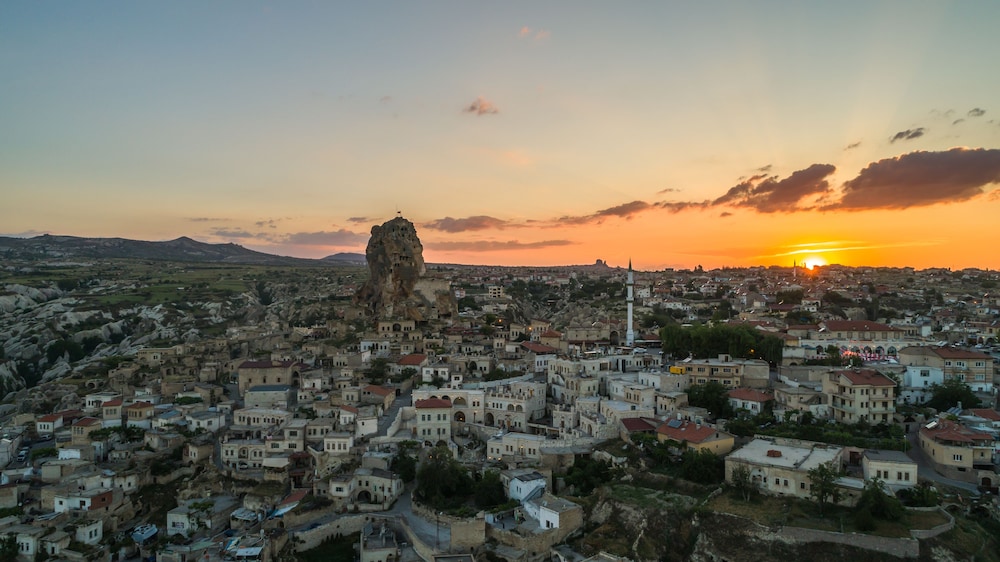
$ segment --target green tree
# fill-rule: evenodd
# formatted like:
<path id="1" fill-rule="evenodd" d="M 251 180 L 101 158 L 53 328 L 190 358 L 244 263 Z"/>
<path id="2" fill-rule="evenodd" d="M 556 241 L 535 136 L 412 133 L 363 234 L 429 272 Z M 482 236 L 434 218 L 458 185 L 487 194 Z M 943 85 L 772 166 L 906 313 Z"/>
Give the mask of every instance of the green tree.
<path id="1" fill-rule="evenodd" d="M 939 411 L 943 411 L 956 406 L 961 402 L 962 408 L 975 408 L 980 406 L 980 400 L 976 396 L 968 385 L 962 380 L 958 378 L 949 378 L 941 384 L 935 384 L 932 388 L 932 396 L 924 405 L 935 409 Z"/>
<path id="2" fill-rule="evenodd" d="M 728 390 L 725 386 L 717 382 L 711 381 L 707 383 L 691 385 L 688 390 L 688 400 L 690 405 L 705 408 L 716 418 L 731 418 L 734 413 L 728 399 Z"/>
<path id="3" fill-rule="evenodd" d="M 13 562 L 17 560 L 19 552 L 16 537 L 12 532 L 0 539 L 0 562 Z"/>
<path id="4" fill-rule="evenodd" d="M 709 450 L 701 450 L 687 449 L 682 455 L 680 474 L 683 479 L 702 484 L 715 484 L 724 481 L 724 460 Z"/>
<path id="5" fill-rule="evenodd" d="M 483 509 L 503 504 L 507 499 L 505 493 L 503 483 L 500 477 L 500 473 L 495 470 L 486 470 L 483 474 L 481 478 L 476 484 L 474 495 L 474 502 L 478 508 Z"/>
<path id="6" fill-rule="evenodd" d="M 449 509 L 459 506 L 468 498 L 472 491 L 472 480 L 466 469 L 453 456 L 450 450 L 445 446 L 438 446 L 428 452 L 426 459 L 422 462 L 416 474 L 417 486 L 415 493 L 422 502 L 436 509 Z"/>
<path id="7" fill-rule="evenodd" d="M 752 482 L 751 471 L 747 466 L 741 464 L 734 468 L 731 475 L 731 484 L 733 488 L 745 501 L 749 501 L 758 490 L 756 485 Z"/>
<path id="8" fill-rule="evenodd" d="M 898 521 L 903 517 L 905 510 L 902 504 L 898 499 L 885 489 L 884 483 L 877 477 L 867 482 L 856 506 L 857 511 L 865 510 L 875 518 L 890 521 Z"/>
<path id="9" fill-rule="evenodd" d="M 835 481 L 840 477 L 840 472 L 832 461 L 816 466 L 808 471 L 808 476 L 810 480 L 810 496 L 815 499 L 819 506 L 821 516 L 823 516 L 824 510 L 827 503 L 832 503 L 837 504 L 840 500 L 840 490 Z"/>

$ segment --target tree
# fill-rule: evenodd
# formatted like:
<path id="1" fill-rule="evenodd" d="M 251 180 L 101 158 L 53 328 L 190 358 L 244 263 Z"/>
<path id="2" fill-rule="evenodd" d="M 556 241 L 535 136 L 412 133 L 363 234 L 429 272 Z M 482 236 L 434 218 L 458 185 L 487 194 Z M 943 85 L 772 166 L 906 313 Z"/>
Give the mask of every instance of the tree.
<path id="1" fill-rule="evenodd" d="M 688 390 L 689 405 L 706 408 L 715 418 L 731 418 L 734 413 L 728 399 L 728 389 L 720 383 L 711 381 L 707 383 L 699 385 L 691 385 Z"/>
<path id="2" fill-rule="evenodd" d="M 733 489 L 743 497 L 744 501 L 749 501 L 758 488 L 752 483 L 751 470 L 746 465 L 738 465 L 733 470 L 731 476 L 731 482 Z"/>
<path id="3" fill-rule="evenodd" d="M 680 475 L 683 479 L 702 484 L 715 484 L 724 481 L 724 460 L 709 450 L 699 450 L 687 449 L 682 455 Z"/>
<path id="4" fill-rule="evenodd" d="M 438 446 L 430 451 L 418 470 L 416 475 L 417 481 L 416 495 L 420 500 L 436 509 L 449 509 L 457 506 L 464 502 L 472 491 L 472 480 L 467 471 L 453 456 L 450 450 L 445 446 Z"/>
<path id="5" fill-rule="evenodd" d="M 481 509 L 487 508 L 503 504 L 507 499 L 499 472 L 495 470 L 486 470 L 483 474 L 481 478 L 476 484 L 476 488 L 474 494 L 474 500 L 477 507 Z"/>
<path id="6" fill-rule="evenodd" d="M 980 400 L 976 396 L 968 385 L 961 378 L 949 378 L 941 384 L 936 384 L 932 386 L 932 396 L 924 405 L 935 409 L 939 411 L 943 411 L 961 404 L 963 408 L 977 408 L 980 404 Z"/>
<path id="7" fill-rule="evenodd" d="M 19 552 L 16 537 L 12 532 L 0 539 L 0 562 L 14 562 L 18 557 Z"/>
<path id="8" fill-rule="evenodd" d="M 839 471 L 834 465 L 832 461 L 818 465 L 808 471 L 808 476 L 810 480 L 810 496 L 814 498 L 819 505 L 820 515 L 823 516 L 824 508 L 827 503 L 832 503 L 837 504 L 840 500 L 840 488 L 835 484 L 840 475 Z"/>
<path id="9" fill-rule="evenodd" d="M 905 510 L 901 502 L 885 490 L 884 483 L 877 477 L 867 482 L 856 507 L 858 511 L 865 511 L 869 513 L 875 518 L 890 521 L 896 521 L 902 518 Z"/>

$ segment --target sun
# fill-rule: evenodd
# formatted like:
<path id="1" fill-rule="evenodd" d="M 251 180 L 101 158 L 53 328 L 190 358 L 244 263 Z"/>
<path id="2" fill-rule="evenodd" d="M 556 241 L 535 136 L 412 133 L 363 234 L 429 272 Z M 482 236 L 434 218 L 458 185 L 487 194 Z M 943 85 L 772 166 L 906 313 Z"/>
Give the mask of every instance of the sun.
<path id="1" fill-rule="evenodd" d="M 817 256 L 811 256 L 806 258 L 803 262 L 804 267 L 812 271 L 815 267 L 828 265 L 825 259 L 821 257 Z"/>

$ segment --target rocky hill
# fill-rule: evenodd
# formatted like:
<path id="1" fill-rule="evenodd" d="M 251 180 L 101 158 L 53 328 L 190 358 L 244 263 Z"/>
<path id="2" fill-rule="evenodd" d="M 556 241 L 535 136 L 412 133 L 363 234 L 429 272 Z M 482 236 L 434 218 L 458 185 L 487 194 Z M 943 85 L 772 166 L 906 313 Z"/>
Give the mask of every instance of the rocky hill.
<path id="1" fill-rule="evenodd" d="M 210 244 L 183 237 L 168 241 L 145 241 L 120 238 L 90 238 L 67 236 L 44 235 L 31 238 L 0 237 L 0 255 L 9 260 L 53 260 L 143 259 L 184 262 L 215 262 L 219 263 L 296 266 L 323 265 L 322 261 L 272 255 L 247 249 L 235 244 Z"/>

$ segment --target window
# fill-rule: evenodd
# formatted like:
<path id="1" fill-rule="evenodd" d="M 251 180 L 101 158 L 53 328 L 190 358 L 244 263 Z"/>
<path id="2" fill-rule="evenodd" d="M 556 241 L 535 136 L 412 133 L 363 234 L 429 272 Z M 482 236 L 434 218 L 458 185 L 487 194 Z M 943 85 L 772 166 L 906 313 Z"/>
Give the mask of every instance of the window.
<path id="1" fill-rule="evenodd" d="M 961 454 L 953 454 L 953 461 L 962 461 L 963 455 Z"/>

